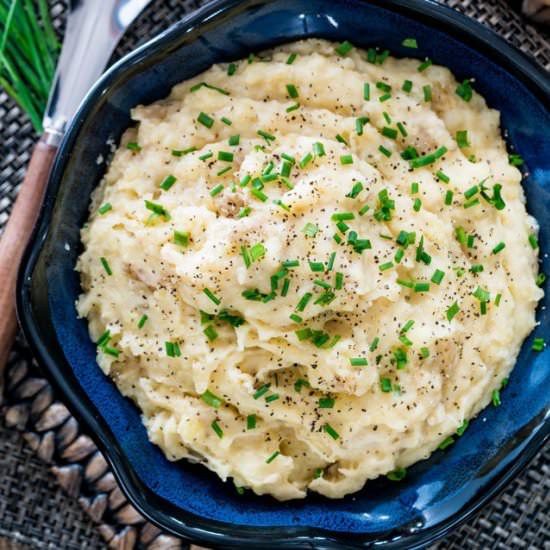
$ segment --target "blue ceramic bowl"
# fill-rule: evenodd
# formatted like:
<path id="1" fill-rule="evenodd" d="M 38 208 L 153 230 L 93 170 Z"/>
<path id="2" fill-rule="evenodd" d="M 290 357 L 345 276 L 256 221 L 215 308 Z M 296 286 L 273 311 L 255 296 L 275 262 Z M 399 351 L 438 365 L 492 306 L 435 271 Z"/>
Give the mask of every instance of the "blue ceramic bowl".
<path id="1" fill-rule="evenodd" d="M 475 87 L 502 115 L 502 124 L 514 149 L 524 157 L 529 174 L 524 181 L 529 210 L 541 223 L 540 243 L 543 254 L 549 248 L 550 226 L 547 213 L 550 202 L 550 80 L 533 63 L 485 28 L 451 10 L 428 1 L 294 0 L 220 0 L 205 7 L 119 62 L 98 83 L 85 100 L 62 145 L 50 179 L 41 219 L 22 267 L 18 289 L 18 309 L 22 325 L 31 346 L 72 410 L 95 438 L 109 460 L 124 491 L 136 507 L 153 522 L 174 533 L 210 545 L 239 548 L 265 546 L 281 548 L 317 547 L 341 549 L 384 545 L 388 548 L 418 547 L 438 538 L 479 509 L 525 466 L 550 435 L 550 348 L 540 353 L 531 351 L 531 339 L 524 345 L 499 408 L 489 407 L 473 422 L 466 435 L 445 452 L 436 452 L 431 458 L 412 467 L 405 482 L 393 483 L 383 479 L 368 483 L 362 491 L 338 501 L 313 495 L 302 501 L 280 503 L 271 498 L 237 494 L 231 483 L 225 484 L 203 466 L 170 462 L 149 442 L 134 404 L 123 398 L 96 365 L 95 348 L 88 336 L 86 321 L 77 320 L 74 303 L 80 291 L 79 280 L 73 268 L 80 250 L 79 231 L 88 214 L 89 195 L 101 178 L 106 166 L 95 163 L 98 156 L 108 157 L 107 140 L 117 141 L 131 123 L 129 112 L 134 105 L 164 98 L 175 84 L 205 70 L 215 62 L 238 59 L 276 44 L 312 36 L 338 41 L 348 39 L 361 46 L 387 46 L 396 56 L 412 54 L 400 45 L 404 37 L 416 37 L 420 48 L 413 53 L 450 67 L 459 79 L 476 77 Z M 537 337 L 549 334 L 548 294 L 538 311 Z M 550 260 L 542 254 L 542 269 L 550 274 Z"/>

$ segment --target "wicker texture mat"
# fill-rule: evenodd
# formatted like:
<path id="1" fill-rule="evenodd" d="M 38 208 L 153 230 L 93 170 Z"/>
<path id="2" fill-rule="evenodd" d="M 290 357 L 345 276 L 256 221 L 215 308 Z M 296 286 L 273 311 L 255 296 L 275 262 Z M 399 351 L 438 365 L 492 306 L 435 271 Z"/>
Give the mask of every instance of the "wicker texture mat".
<path id="1" fill-rule="evenodd" d="M 162 548 L 179 548 L 185 545 L 145 522 L 125 500 L 100 454 L 55 396 L 32 361 L 23 343 L 18 342 L 14 348 L 7 374 L 7 389 L 0 415 L 0 549 L 43 548 L 81 549 L 110 547 L 128 549 L 135 547 Z M 477 516 L 432 549 L 507 549 L 511 548 L 550 550 L 550 450 L 547 446 L 526 471 Z M 6 221 L 36 138 L 28 121 L 18 108 L 0 91 L 0 231 Z M 550 37 L 542 31 L 531 27 L 502 0 L 445 0 L 446 4 L 480 21 L 496 31 L 550 70 Z M 198 0 L 155 0 L 136 22 L 117 50 L 115 57 L 122 55 L 205 2 Z M 50 0 L 57 28 L 62 32 L 65 1 Z"/>

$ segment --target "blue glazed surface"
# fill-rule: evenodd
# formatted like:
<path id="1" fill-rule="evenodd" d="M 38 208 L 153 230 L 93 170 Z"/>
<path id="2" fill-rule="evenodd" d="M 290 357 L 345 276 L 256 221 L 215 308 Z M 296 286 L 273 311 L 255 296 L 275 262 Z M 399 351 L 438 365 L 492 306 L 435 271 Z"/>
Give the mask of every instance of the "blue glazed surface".
<path id="1" fill-rule="evenodd" d="M 368 3 L 357 0 L 276 0 L 267 3 L 223 2 L 206 11 L 212 22 L 188 33 L 186 23 L 116 66 L 88 97 L 65 142 L 52 176 L 39 233 L 47 239 L 38 239 L 28 254 L 19 287 L 19 308 L 26 334 L 75 410 L 94 431 L 111 458 L 125 488 L 142 511 L 167 528 L 213 542 L 219 534 L 227 535 L 223 542 L 236 544 L 230 536 L 248 532 L 247 543 L 280 540 L 290 548 L 315 537 L 326 547 L 340 547 L 383 541 L 390 547 L 418 545 L 439 535 L 477 506 L 548 437 L 550 401 L 550 349 L 538 354 L 530 350 L 531 336 L 522 351 L 503 396 L 502 407 L 486 409 L 456 444 L 411 468 L 405 481 L 398 484 L 383 480 L 370 481 L 361 492 L 336 501 L 317 496 L 282 504 L 268 497 L 238 496 L 231 483 L 224 484 L 203 466 L 168 462 L 157 448 L 149 443 L 137 410 L 99 370 L 85 321 L 77 320 L 74 303 L 81 289 L 74 267 L 80 249 L 79 230 L 86 218 L 90 192 L 102 177 L 105 167 L 95 162 L 99 155 L 108 156 L 107 139 L 117 140 L 130 123 L 129 111 L 133 106 L 165 97 L 173 85 L 202 71 L 215 62 L 235 60 L 278 43 L 313 36 L 336 40 L 350 39 L 362 47 L 377 45 L 388 48 L 397 56 L 411 55 L 411 50 L 400 46 L 404 37 L 416 37 L 420 48 L 412 54 L 450 67 L 458 79 L 475 77 L 475 87 L 502 116 L 502 127 L 508 132 L 510 145 L 525 158 L 529 174 L 524 183 L 529 212 L 541 222 L 540 245 L 543 253 L 549 248 L 550 226 L 547 213 L 550 201 L 550 94 L 534 85 L 513 60 L 503 46 L 501 60 L 495 51 L 488 58 L 451 35 L 462 18 L 426 2 L 400 2 Z M 539 307 L 536 336 L 550 335 L 547 309 Z M 474 25 L 468 43 L 485 33 Z M 216 520 L 200 524 L 206 531 L 198 533 L 198 517 Z M 542 270 L 550 273 L 549 258 L 542 257 Z M 429 20 L 435 12 L 440 24 Z M 417 7 L 412 11 L 405 10 L 406 5 Z M 548 296 L 541 305 L 548 306 Z"/>

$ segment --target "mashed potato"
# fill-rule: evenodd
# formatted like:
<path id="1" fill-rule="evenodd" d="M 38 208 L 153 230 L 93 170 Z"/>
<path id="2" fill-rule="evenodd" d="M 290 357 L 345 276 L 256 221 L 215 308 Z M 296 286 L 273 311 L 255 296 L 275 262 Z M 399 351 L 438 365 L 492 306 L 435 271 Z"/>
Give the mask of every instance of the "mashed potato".
<path id="1" fill-rule="evenodd" d="M 519 170 L 511 164 L 499 128 L 499 112 L 489 109 L 470 82 L 458 83 L 448 69 L 412 59 L 397 59 L 319 40 L 308 40 L 230 65 L 219 65 L 175 87 L 168 99 L 132 111 L 137 125 L 126 132 L 103 181 L 93 196 L 90 219 L 81 232 L 84 249 L 77 266 L 84 289 L 77 306 L 98 346 L 98 363 L 124 393 L 138 404 L 150 438 L 172 460 L 187 459 L 201 463 L 238 486 L 281 499 L 305 498 L 308 489 L 335 498 L 359 490 L 367 480 L 389 473 L 401 478 L 405 468 L 462 435 L 469 420 L 498 395 L 525 338 L 535 325 L 535 307 L 542 294 L 537 283 L 536 222 L 526 212 Z"/>

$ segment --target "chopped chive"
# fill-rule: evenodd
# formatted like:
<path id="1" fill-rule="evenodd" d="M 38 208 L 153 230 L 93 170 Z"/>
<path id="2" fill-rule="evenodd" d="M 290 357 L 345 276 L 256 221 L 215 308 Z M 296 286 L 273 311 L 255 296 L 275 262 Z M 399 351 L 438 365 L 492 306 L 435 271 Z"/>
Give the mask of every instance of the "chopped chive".
<path id="1" fill-rule="evenodd" d="M 372 352 L 376 350 L 378 346 L 379 342 L 379 338 L 377 337 L 375 337 L 372 341 L 369 347 L 369 350 Z"/>
<path id="2" fill-rule="evenodd" d="M 532 350 L 539 352 L 544 350 L 545 346 L 545 342 L 544 338 L 543 338 L 537 337 L 539 338 L 534 338 L 532 344 Z"/>
<path id="3" fill-rule="evenodd" d="M 529 243 L 532 249 L 535 250 L 538 248 L 538 240 L 536 235 L 532 234 L 530 234 L 528 238 Z"/>
<path id="4" fill-rule="evenodd" d="M 405 280 L 401 279 L 397 279 L 397 284 L 407 288 L 413 288 L 415 283 L 414 282 L 414 281 Z"/>
<path id="5" fill-rule="evenodd" d="M 244 207 L 241 207 L 237 216 L 238 218 L 242 218 L 248 216 L 250 213 L 252 209 L 248 206 Z"/>
<path id="6" fill-rule="evenodd" d="M 166 355 L 171 358 L 180 357 L 181 353 L 178 342 L 172 342 L 168 341 L 166 342 L 165 343 L 165 347 Z"/>
<path id="7" fill-rule="evenodd" d="M 261 137 L 265 139 L 268 144 L 272 141 L 275 141 L 276 139 L 277 138 L 273 135 L 266 132 L 262 130 L 259 130 L 255 133 Z"/>
<path id="8" fill-rule="evenodd" d="M 228 162 L 232 162 L 234 159 L 234 155 L 232 152 L 220 151 L 218 153 L 218 160 Z"/>
<path id="9" fill-rule="evenodd" d="M 138 322 L 137 325 L 139 329 L 143 328 L 148 319 L 148 316 L 145 314 L 144 313 Z"/>
<path id="10" fill-rule="evenodd" d="M 412 182 L 411 185 L 411 194 L 415 194 L 419 192 L 419 183 L 417 182 Z"/>
<path id="11" fill-rule="evenodd" d="M 290 283 L 290 281 L 287 277 L 283 282 L 283 286 L 281 292 L 281 296 L 284 297 L 287 295 L 289 289 Z"/>
<path id="12" fill-rule="evenodd" d="M 343 282 L 344 274 L 341 272 L 337 272 L 335 276 L 335 283 L 334 288 L 337 290 L 341 290 L 343 287 Z"/>
<path id="13" fill-rule="evenodd" d="M 225 174 L 233 168 L 231 166 L 227 166 L 227 167 L 221 170 L 215 175 L 220 176 L 221 176 Z"/>
<path id="14" fill-rule="evenodd" d="M 336 252 L 332 252 L 329 256 L 329 260 L 328 260 L 326 269 L 327 271 L 331 271 L 333 269 L 334 263 L 336 256 Z"/>
<path id="15" fill-rule="evenodd" d="M 96 346 L 101 347 L 105 345 L 109 342 L 111 336 L 109 330 L 105 330 L 99 338 L 96 343 Z"/>
<path id="16" fill-rule="evenodd" d="M 134 142 L 129 142 L 128 144 L 127 142 L 126 148 L 134 152 L 139 152 L 143 149 L 142 148 L 138 143 Z"/>
<path id="17" fill-rule="evenodd" d="M 325 150 L 323 144 L 320 142 L 315 142 L 313 145 L 313 152 L 315 156 L 320 157 L 325 156 Z"/>
<path id="18" fill-rule="evenodd" d="M 449 183 L 450 181 L 450 177 L 440 170 L 438 170 L 435 175 L 436 175 L 437 178 L 445 183 Z"/>
<path id="19" fill-rule="evenodd" d="M 299 301 L 296 307 L 296 310 L 302 312 L 306 309 L 305 308 L 311 299 L 313 295 L 311 293 L 307 292 L 302 297 Z"/>
<path id="20" fill-rule="evenodd" d="M 421 208 L 422 204 L 421 199 L 418 198 L 417 197 L 413 203 L 413 208 L 417 213 Z"/>
<path id="21" fill-rule="evenodd" d="M 300 103 L 295 103 L 286 108 L 286 112 L 289 113 L 299 109 L 300 107 Z"/>
<path id="22" fill-rule="evenodd" d="M 147 200 L 145 200 L 145 205 L 147 209 L 151 211 L 155 214 L 161 216 L 166 220 L 170 220 L 171 219 L 169 214 L 167 210 L 161 205 Z"/>
<path id="23" fill-rule="evenodd" d="M 192 146 L 183 150 L 178 150 L 174 149 L 171 151 L 171 155 L 175 157 L 181 157 L 193 152 L 197 151 L 197 147 Z"/>
<path id="24" fill-rule="evenodd" d="M 227 72 L 228 76 L 233 76 L 235 73 L 237 69 L 237 67 L 235 63 L 230 63 L 228 66 Z"/>
<path id="25" fill-rule="evenodd" d="M 436 269 L 432 276 L 431 281 L 435 284 L 440 285 L 445 275 L 446 274 L 442 271 L 438 269 Z"/>
<path id="26" fill-rule="evenodd" d="M 422 72 L 424 71 L 432 65 L 432 62 L 430 58 L 426 58 L 418 67 L 417 70 L 418 72 Z"/>
<path id="27" fill-rule="evenodd" d="M 213 325 L 208 325 L 203 331 L 204 333 L 207 337 L 209 341 L 214 341 L 218 336 L 218 334 L 216 330 Z"/>
<path id="28" fill-rule="evenodd" d="M 297 56 L 297 54 L 295 53 L 291 53 L 288 58 L 286 62 L 286 64 L 291 65 L 295 60 Z"/>
<path id="29" fill-rule="evenodd" d="M 107 275 L 111 276 L 112 275 L 112 271 L 110 266 L 106 258 L 101 256 L 100 261 Z"/>
<path id="30" fill-rule="evenodd" d="M 247 416 L 247 430 L 254 429 L 256 428 L 256 425 L 257 419 L 255 414 L 252 414 Z"/>
<path id="31" fill-rule="evenodd" d="M 360 357 L 356 357 L 354 358 L 350 358 L 349 361 L 351 366 L 367 366 L 368 362 L 367 358 Z"/>
<path id="32" fill-rule="evenodd" d="M 274 453 L 267 458 L 265 462 L 268 464 L 269 464 L 278 457 L 280 453 L 279 451 L 275 451 Z"/>
<path id="33" fill-rule="evenodd" d="M 368 49 L 367 54 L 367 61 L 374 64 L 376 61 L 376 50 L 372 47 Z"/>
<path id="34" fill-rule="evenodd" d="M 230 95 L 229 92 L 221 88 L 202 82 L 197 84 L 190 88 L 190 92 L 194 92 L 204 87 L 218 92 L 224 95 Z"/>
<path id="35" fill-rule="evenodd" d="M 290 206 L 289 206 L 281 201 L 280 199 L 276 199 L 272 201 L 275 204 L 285 211 L 288 212 L 290 212 Z"/>
<path id="36" fill-rule="evenodd" d="M 320 397 L 318 403 L 319 408 L 332 408 L 334 407 L 335 399 L 330 397 Z"/>
<path id="37" fill-rule="evenodd" d="M 315 279 L 317 280 L 314 280 L 314 284 L 323 288 L 327 290 L 331 288 L 331 285 L 327 282 L 319 279 Z"/>
<path id="38" fill-rule="evenodd" d="M 382 91 L 387 92 L 391 92 L 392 86 L 384 82 L 380 81 L 379 80 L 376 84 L 376 87 Z"/>
<path id="39" fill-rule="evenodd" d="M 445 154 L 449 150 L 445 146 L 441 146 L 434 152 L 429 154 L 422 157 L 416 158 L 411 160 L 411 164 L 412 168 L 417 168 L 429 165 L 435 162 Z"/>
<path id="40" fill-rule="evenodd" d="M 103 348 L 102 349 L 105 354 L 110 355 L 116 358 L 120 355 L 120 350 L 115 349 L 108 346 L 103 346 Z"/>
<path id="41" fill-rule="evenodd" d="M 338 212 L 333 214 L 332 213 L 331 219 L 332 221 L 336 221 L 351 220 L 355 218 L 355 215 L 351 212 Z"/>
<path id="42" fill-rule="evenodd" d="M 406 469 L 401 467 L 399 467 L 392 471 L 387 474 L 386 473 L 387 480 L 388 479 L 395 482 L 402 481 L 406 476 Z M 390 386 L 390 390 L 386 390 L 391 392 L 391 387 Z"/>
<path id="43" fill-rule="evenodd" d="M 175 230 L 174 233 L 174 243 L 180 246 L 186 247 L 189 244 L 190 234 L 189 232 L 183 232 Z"/>
<path id="44" fill-rule="evenodd" d="M 348 142 L 346 141 L 344 137 L 339 134 L 338 133 L 335 137 L 336 140 L 341 143 L 347 146 L 349 146 Z"/>
<path id="45" fill-rule="evenodd" d="M 299 316 L 298 315 L 293 313 L 293 314 L 290 315 L 289 318 L 296 323 L 302 323 L 303 321 L 303 319 Z"/>
<path id="46" fill-rule="evenodd" d="M 312 272 L 320 272 L 324 271 L 325 267 L 323 263 L 321 262 L 316 262 L 308 261 L 309 266 Z"/>
<path id="47" fill-rule="evenodd" d="M 379 271 L 383 272 L 394 267 L 394 266 L 393 262 L 389 261 L 390 262 L 387 262 L 378 266 L 379 267 Z"/>
<path id="48" fill-rule="evenodd" d="M 455 441 L 453 437 L 454 436 L 449 436 L 446 438 L 439 444 L 438 449 L 440 450 L 444 450 L 453 444 Z"/>
<path id="49" fill-rule="evenodd" d="M 430 290 L 430 283 L 428 282 L 419 282 L 415 283 L 414 288 L 413 287 L 414 292 L 426 292 Z"/>
<path id="50" fill-rule="evenodd" d="M 370 100 L 370 84 L 367 82 L 365 82 L 363 88 L 363 97 L 366 101 Z"/>
<path id="51" fill-rule="evenodd" d="M 319 229 L 317 225 L 309 222 L 308 221 L 302 231 L 306 236 L 311 237 L 315 237 Z"/>
<path id="52" fill-rule="evenodd" d="M 366 117 L 360 117 L 356 119 L 356 132 L 358 136 L 364 135 L 363 134 L 364 125 L 368 123 L 370 118 Z"/>
<path id="53" fill-rule="evenodd" d="M 264 257 L 266 250 L 263 244 L 262 243 L 258 243 L 256 244 L 250 248 L 249 252 L 250 254 L 250 258 L 252 262 L 256 261 Z"/>
<path id="54" fill-rule="evenodd" d="M 413 342 L 407 337 L 403 334 L 399 336 L 399 338 L 400 342 L 404 344 L 405 346 L 409 347 L 413 345 Z"/>
<path id="55" fill-rule="evenodd" d="M 214 119 L 205 113 L 201 111 L 197 119 L 198 122 L 208 128 L 212 127 L 214 123 Z"/>
<path id="56" fill-rule="evenodd" d="M 287 84 L 286 87 L 289 97 L 294 99 L 299 97 L 299 94 L 297 89 L 295 85 L 293 84 Z"/>
<path id="57" fill-rule="evenodd" d="M 405 38 L 402 43 L 402 46 L 409 48 L 413 48 L 414 49 L 418 48 L 417 41 L 415 38 Z"/>
<path id="58" fill-rule="evenodd" d="M 261 386 L 256 391 L 253 395 L 253 399 L 257 400 L 258 399 L 267 393 L 272 384 L 268 383 Z"/>
<path id="59" fill-rule="evenodd" d="M 379 101 L 382 102 L 384 102 L 390 99 L 391 97 L 391 93 L 386 93 L 379 97 Z"/>
<path id="60" fill-rule="evenodd" d="M 254 62 L 255 56 L 253 52 L 249 53 L 247 60 L 248 64 L 252 64 Z"/>
<path id="61" fill-rule="evenodd" d="M 338 45 L 335 49 L 336 53 L 341 56 L 345 56 L 353 49 L 353 45 L 348 41 L 346 40 Z"/>
<path id="62" fill-rule="evenodd" d="M 446 313 L 447 319 L 450 322 L 459 311 L 459 306 L 457 302 L 456 301 L 448 308 Z"/>
<path id="63" fill-rule="evenodd" d="M 348 165 L 353 164 L 353 156 L 351 155 L 344 155 L 340 156 L 340 163 L 343 165 Z"/>
<path id="64" fill-rule="evenodd" d="M 468 139 L 468 134 L 467 130 L 460 130 L 456 132 L 456 141 L 459 148 L 466 148 L 470 146 Z"/>
<path id="65" fill-rule="evenodd" d="M 363 216 L 370 208 L 370 206 L 366 204 L 359 210 L 358 214 L 361 216 Z"/>
<path id="66" fill-rule="evenodd" d="M 429 349 L 426 347 L 421 347 L 420 350 L 420 354 L 423 360 L 429 357 L 430 353 Z"/>
<path id="67" fill-rule="evenodd" d="M 508 158 L 509 162 L 510 165 L 515 166 L 522 166 L 524 163 L 524 159 L 518 154 L 509 154 Z"/>
<path id="68" fill-rule="evenodd" d="M 405 80 L 402 86 L 402 90 L 408 93 L 411 91 L 413 86 L 413 82 L 409 80 Z"/>
<path id="69" fill-rule="evenodd" d="M 502 294 L 498 293 L 495 298 L 494 302 L 495 306 L 499 306 L 502 296 Z"/>
<path id="70" fill-rule="evenodd" d="M 464 195 L 466 199 L 470 199 L 471 198 L 476 194 L 477 194 L 479 190 L 479 186 L 477 185 L 475 185 L 473 186 L 464 192 Z"/>
<path id="71" fill-rule="evenodd" d="M 457 428 L 456 433 L 459 437 L 461 437 L 469 426 L 469 422 L 466 418 L 461 425 Z"/>
<path id="72" fill-rule="evenodd" d="M 391 392 L 392 388 L 392 384 L 390 379 L 388 378 L 380 378 L 380 387 L 382 392 L 387 393 Z"/>
<path id="73" fill-rule="evenodd" d="M 464 203 L 463 207 L 466 209 L 470 208 L 479 204 L 480 204 L 480 202 L 479 198 L 474 198 Z"/>
<path id="74" fill-rule="evenodd" d="M 266 403 L 270 403 L 274 401 L 279 399 L 279 395 L 275 393 L 276 394 L 272 394 L 266 397 L 265 398 Z"/>
<path id="75" fill-rule="evenodd" d="M 340 437 L 338 433 L 330 424 L 326 423 L 323 428 L 326 433 L 333 439 L 336 440 Z"/>
<path id="76" fill-rule="evenodd" d="M 400 330 L 401 333 L 405 333 L 409 331 L 411 329 L 415 322 L 414 320 L 408 320 L 405 324 Z"/>
<path id="77" fill-rule="evenodd" d="M 504 242 L 500 242 L 493 248 L 491 253 L 494 255 L 498 254 L 501 250 L 502 251 L 505 247 L 506 246 Z"/>
<path id="78" fill-rule="evenodd" d="M 474 264 L 471 266 L 469 271 L 473 273 L 479 273 L 484 271 L 484 266 L 481 264 Z"/>
<path id="79" fill-rule="evenodd" d="M 211 427 L 216 434 L 219 438 L 223 438 L 224 433 L 222 429 L 216 420 L 215 420 L 211 422 Z"/>
<path id="80" fill-rule="evenodd" d="M 383 155 L 389 158 L 392 154 L 393 153 L 384 147 L 385 146 L 380 145 L 378 149 Z"/>
<path id="81" fill-rule="evenodd" d="M 219 305 L 221 302 L 221 301 L 218 297 L 213 294 L 211 290 L 207 288 L 205 288 L 204 287 L 203 292 L 215 305 Z"/>
<path id="82" fill-rule="evenodd" d="M 468 102 L 472 99 L 473 95 L 473 89 L 469 80 L 465 80 L 456 87 L 455 93 L 465 101 Z"/>
<path id="83" fill-rule="evenodd" d="M 444 202 L 446 206 L 452 205 L 453 199 L 453 191 L 449 190 L 447 190 L 445 196 Z"/>
<path id="84" fill-rule="evenodd" d="M 229 126 L 233 125 L 232 124 L 232 121 L 229 119 L 225 117 L 221 117 L 221 119 L 220 120 L 225 124 Z"/>
<path id="85" fill-rule="evenodd" d="M 385 126 L 379 131 L 382 135 L 391 139 L 396 139 L 398 134 L 396 129 L 390 128 L 386 126 Z"/>
<path id="86" fill-rule="evenodd" d="M 408 134 L 405 127 L 402 122 L 397 122 L 396 126 L 403 137 L 407 137 Z"/>
<path id="87" fill-rule="evenodd" d="M 224 188 L 224 185 L 220 183 L 216 186 L 210 191 L 210 196 L 214 197 L 215 196 L 219 194 Z"/>
<path id="88" fill-rule="evenodd" d="M 299 164 L 300 168 L 305 168 L 309 162 L 313 160 L 313 156 L 312 154 L 308 152 L 300 161 Z"/>
<path id="89" fill-rule="evenodd" d="M 312 336 L 312 332 L 310 328 L 306 328 L 295 331 L 295 333 L 299 341 L 300 341 L 308 340 Z"/>
<path id="90" fill-rule="evenodd" d="M 241 245 L 241 256 L 242 254 L 244 264 L 247 269 L 249 268 L 252 262 L 250 256 L 249 252 L 247 247 L 243 245 L 242 247 Z"/>
<path id="91" fill-rule="evenodd" d="M 267 195 L 266 195 L 259 189 L 253 188 L 255 189 L 251 189 L 251 194 L 263 202 L 266 202 L 268 199 Z"/>
<path id="92" fill-rule="evenodd" d="M 107 202 L 98 208 L 98 213 L 101 215 L 103 215 L 109 211 L 112 210 L 112 204 Z"/>
<path id="93" fill-rule="evenodd" d="M 425 85 L 423 86 L 424 100 L 426 102 L 431 102 L 432 100 L 432 90 L 431 85 Z"/>
<path id="94" fill-rule="evenodd" d="M 498 389 L 494 389 L 492 392 L 492 403 L 494 407 L 497 407 L 501 405 L 501 401 L 500 390 Z"/>
<path id="95" fill-rule="evenodd" d="M 394 259 L 395 263 L 400 263 L 405 253 L 403 249 L 398 249 L 395 254 Z"/>
<path id="96" fill-rule="evenodd" d="M 208 152 L 198 157 L 200 159 L 198 160 L 204 161 L 212 157 L 213 155 L 214 154 L 210 151 L 208 151 Z"/>

